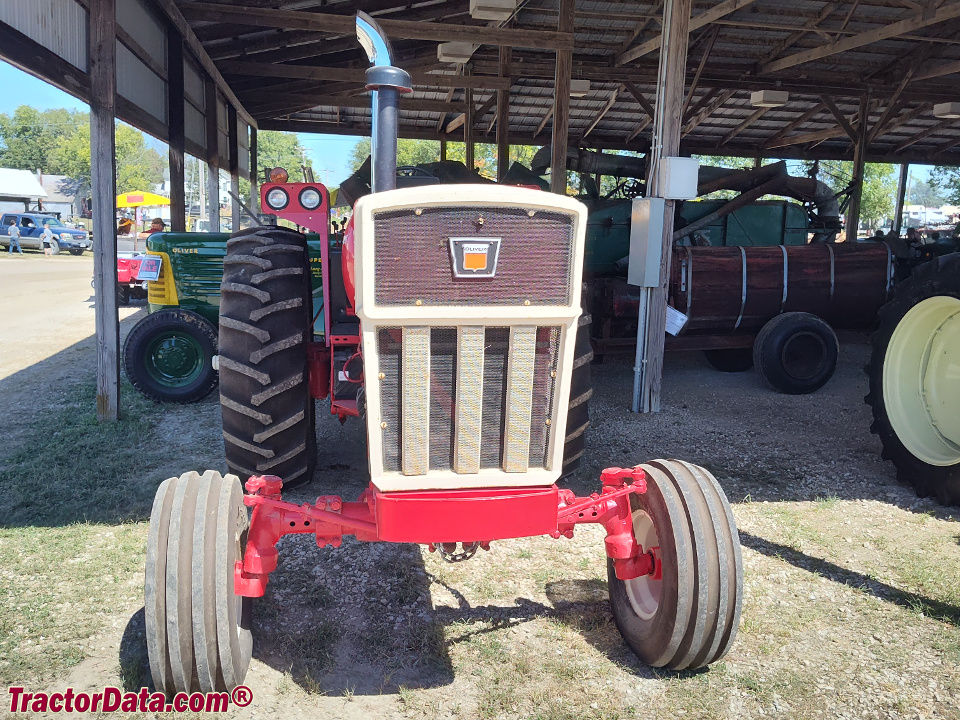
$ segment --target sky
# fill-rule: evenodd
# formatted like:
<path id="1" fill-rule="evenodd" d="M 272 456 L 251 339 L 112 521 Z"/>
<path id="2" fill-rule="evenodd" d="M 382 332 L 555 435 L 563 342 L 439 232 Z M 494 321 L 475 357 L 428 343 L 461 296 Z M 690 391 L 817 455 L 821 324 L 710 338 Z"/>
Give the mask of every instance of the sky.
<path id="1" fill-rule="evenodd" d="M 0 87 L 3 91 L 0 95 L 0 113 L 12 113 L 20 104 L 28 104 L 40 110 L 55 108 L 66 108 L 80 110 L 88 110 L 86 103 L 0 60 Z M 336 187 L 351 174 L 350 165 L 351 152 L 359 137 L 350 136 L 298 133 L 300 141 L 312 161 L 316 178 L 329 187 Z M 930 166 L 910 165 L 911 177 L 926 181 L 929 176 Z M 165 150 L 165 146 L 158 142 L 157 146 Z"/>

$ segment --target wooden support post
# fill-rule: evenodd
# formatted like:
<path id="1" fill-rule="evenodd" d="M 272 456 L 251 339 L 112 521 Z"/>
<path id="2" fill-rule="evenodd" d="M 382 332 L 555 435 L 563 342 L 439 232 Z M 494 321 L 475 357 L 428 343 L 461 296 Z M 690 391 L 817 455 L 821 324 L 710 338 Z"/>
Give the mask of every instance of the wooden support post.
<path id="1" fill-rule="evenodd" d="M 680 145 L 685 71 L 692 0 L 665 0 L 653 137 L 649 161 L 648 196 L 663 197 L 660 185 L 659 170 L 661 158 L 678 155 Z M 633 412 L 659 412 L 661 403 L 661 385 L 667 309 L 667 295 L 674 226 L 674 201 L 668 199 L 665 203 L 661 255 L 659 287 L 641 289 L 641 314 L 639 323 L 633 399 Z"/>
<path id="2" fill-rule="evenodd" d="M 443 162 L 447 160 L 447 140 L 440 140 L 440 161 Z"/>
<path id="3" fill-rule="evenodd" d="M 231 186 L 231 217 L 232 233 L 240 230 L 240 217 L 241 209 L 238 201 L 240 189 L 239 184 L 239 132 L 237 111 L 232 105 L 228 105 L 228 142 L 229 170 Z"/>
<path id="4" fill-rule="evenodd" d="M 117 247 L 115 209 L 116 199 L 115 160 L 116 44 L 116 0 L 92 0 L 89 6 L 90 74 L 91 195 L 93 202 L 95 317 L 97 352 L 97 416 L 99 421 L 117 421 L 120 415 L 119 380 L 119 325 L 117 299 Z"/>
<path id="5" fill-rule="evenodd" d="M 220 232 L 219 185 L 219 156 L 218 93 L 213 80 L 207 79 L 205 84 L 206 124 L 206 161 L 208 169 L 207 182 L 208 228 L 214 232 Z"/>
<path id="6" fill-rule="evenodd" d="M 856 242 L 859 225 L 865 158 L 868 136 L 868 120 L 869 98 L 863 97 L 860 102 L 859 121 L 857 129 L 857 141 L 855 145 L 853 165 L 853 187 L 847 212 L 845 232 L 847 242 Z"/>
<path id="7" fill-rule="evenodd" d="M 169 31 L 168 36 L 168 80 L 167 84 L 168 128 L 168 151 L 170 178 L 170 214 L 171 218 L 170 229 L 174 232 L 184 232 L 186 228 L 186 209 L 184 163 L 184 144 L 185 140 L 184 119 L 184 77 L 183 44 L 182 38 L 175 31 Z"/>
<path id="8" fill-rule="evenodd" d="M 475 171 L 474 148 L 474 112 L 472 92 L 471 88 L 465 88 L 466 108 L 464 114 L 464 134 L 463 132 L 465 147 L 465 165 L 470 172 Z"/>
<path id="9" fill-rule="evenodd" d="M 250 131 L 249 164 L 250 196 L 248 204 L 250 208 L 259 214 L 260 203 L 259 194 L 259 189 L 260 175 L 258 165 L 258 143 L 257 128 L 251 126 Z"/>
<path id="10" fill-rule="evenodd" d="M 509 101 L 510 89 L 508 87 L 497 90 L 496 134 L 497 150 L 497 182 L 503 182 L 509 168 Z M 511 50 L 510 46 L 501 46 L 499 50 L 499 73 L 501 78 L 510 79 Z"/>
<path id="11" fill-rule="evenodd" d="M 902 217 L 906 194 L 907 185 L 909 174 L 909 163 L 902 163 L 900 166 L 900 175 L 898 181 L 897 195 L 892 228 L 895 236 L 899 236 L 902 226 Z"/>
<path id="12" fill-rule="evenodd" d="M 572 49 L 557 49 L 556 54 L 555 85 L 553 117 L 551 168 L 551 192 L 562 194 L 566 194 L 566 160 L 568 140 L 570 96 L 570 86 L 572 67 Z M 560 0 L 559 7 L 558 30 L 563 33 L 573 33 L 575 18 L 575 0 Z"/>

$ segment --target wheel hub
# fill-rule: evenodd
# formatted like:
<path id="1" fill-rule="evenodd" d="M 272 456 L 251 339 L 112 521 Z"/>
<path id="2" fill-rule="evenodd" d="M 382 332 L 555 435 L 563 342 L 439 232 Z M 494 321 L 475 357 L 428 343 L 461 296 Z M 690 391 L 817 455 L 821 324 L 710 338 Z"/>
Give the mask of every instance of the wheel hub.
<path id="1" fill-rule="evenodd" d="M 947 466 L 960 463 L 960 420 L 956 408 L 960 406 L 960 364 L 956 351 L 960 344 L 960 299 L 950 296 L 933 296 L 917 304 L 906 313 L 892 334 L 884 359 L 883 374 L 883 398 L 889 420 L 897 436 L 911 454 L 930 465 Z"/>
<path id="2" fill-rule="evenodd" d="M 795 378 L 801 380 L 808 380 L 820 372 L 827 354 L 825 344 L 822 338 L 811 332 L 799 332 L 788 339 L 784 345 L 781 356 L 784 368 Z"/>
<path id="3" fill-rule="evenodd" d="M 652 575 L 647 575 L 624 581 L 627 596 L 632 607 L 637 616 L 644 620 L 651 620 L 656 613 L 660 604 L 662 580 L 654 579 Z M 633 516 L 634 532 L 637 543 L 646 551 L 660 545 L 658 536 L 652 520 L 643 510 L 635 510 Z"/>
<path id="4" fill-rule="evenodd" d="M 202 369 L 203 351 L 192 338 L 176 334 L 165 334 L 155 340 L 148 352 L 148 371 L 154 379 L 166 385 L 178 386 L 187 384 L 197 377 Z"/>

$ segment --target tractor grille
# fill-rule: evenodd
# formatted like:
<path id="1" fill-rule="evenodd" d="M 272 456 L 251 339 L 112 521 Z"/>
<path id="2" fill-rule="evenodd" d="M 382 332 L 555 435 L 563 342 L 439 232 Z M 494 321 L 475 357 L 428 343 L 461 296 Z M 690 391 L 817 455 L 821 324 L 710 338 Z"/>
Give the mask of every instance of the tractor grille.
<path id="1" fill-rule="evenodd" d="M 484 468 L 522 473 L 531 468 L 546 468 L 550 432 L 556 424 L 548 425 L 552 410 L 562 328 L 554 326 L 524 326 L 502 327 L 461 326 L 457 327 L 405 327 L 379 328 L 377 336 L 381 399 L 381 426 L 384 470 L 419 476 L 430 470 L 444 470 L 464 474 L 477 473 Z"/>
<path id="2" fill-rule="evenodd" d="M 498 306 L 549 305 L 570 305 L 575 238 L 574 215 L 551 211 L 528 211 L 522 208 L 456 206 L 381 211 L 375 214 L 375 303 L 384 306 L 409 305 L 444 306 L 481 304 Z M 495 277 L 455 279 L 450 256 L 450 238 L 501 238 Z"/>

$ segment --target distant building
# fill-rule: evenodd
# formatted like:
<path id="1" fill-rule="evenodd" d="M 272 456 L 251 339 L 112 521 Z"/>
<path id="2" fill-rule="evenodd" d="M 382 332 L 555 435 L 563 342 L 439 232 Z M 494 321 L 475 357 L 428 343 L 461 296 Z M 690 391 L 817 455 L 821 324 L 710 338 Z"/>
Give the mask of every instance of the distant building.
<path id="1" fill-rule="evenodd" d="M 68 176 L 40 174 L 40 182 L 47 195 L 40 203 L 44 212 L 57 214 L 62 219 L 80 215 L 80 199 L 77 195 L 78 191 L 77 182 Z"/>
<path id="2" fill-rule="evenodd" d="M 37 209 L 38 202 L 47 199 L 48 194 L 34 174 L 30 171 L 0 168 L 0 212 L 21 212 Z"/>

